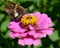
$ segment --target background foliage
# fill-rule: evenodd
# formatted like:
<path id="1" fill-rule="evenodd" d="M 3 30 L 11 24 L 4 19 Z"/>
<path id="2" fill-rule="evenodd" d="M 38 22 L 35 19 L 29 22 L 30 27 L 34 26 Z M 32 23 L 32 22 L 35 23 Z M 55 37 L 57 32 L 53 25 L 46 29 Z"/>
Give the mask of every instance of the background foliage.
<path id="1" fill-rule="evenodd" d="M 28 9 L 30 13 L 31 12 L 39 11 L 43 13 L 47 13 L 52 19 L 52 21 L 53 21 L 55 25 L 54 28 L 55 28 L 54 33 L 50 36 L 48 36 L 45 38 L 40 39 L 42 40 L 42 43 L 38 46 L 34 48 L 60 48 L 60 0 L 9 0 L 16 3 Z M 20 46 L 17 44 L 17 40 L 15 38 L 14 40 L 9 38 L 9 34 L 8 36 L 9 31 L 7 27 L 9 22 L 10 22 L 11 19 L 9 15 L 4 11 L 4 7 L 6 2 L 6 0 L 0 0 L 0 48 L 28 48 L 26 46 L 24 47 Z M 32 46 L 31 48 L 33 48 Z"/>

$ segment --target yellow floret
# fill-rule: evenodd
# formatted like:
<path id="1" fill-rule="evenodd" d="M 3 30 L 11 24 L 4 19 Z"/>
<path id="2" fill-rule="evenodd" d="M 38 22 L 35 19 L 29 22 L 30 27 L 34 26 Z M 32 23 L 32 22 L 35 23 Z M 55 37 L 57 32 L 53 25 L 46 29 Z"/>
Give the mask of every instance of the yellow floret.
<path id="1" fill-rule="evenodd" d="M 33 15 L 29 16 L 31 15 L 27 16 L 25 16 L 21 18 L 21 21 L 23 25 L 25 25 L 32 24 L 30 25 L 36 24 L 38 20 L 36 16 L 31 16 Z"/>

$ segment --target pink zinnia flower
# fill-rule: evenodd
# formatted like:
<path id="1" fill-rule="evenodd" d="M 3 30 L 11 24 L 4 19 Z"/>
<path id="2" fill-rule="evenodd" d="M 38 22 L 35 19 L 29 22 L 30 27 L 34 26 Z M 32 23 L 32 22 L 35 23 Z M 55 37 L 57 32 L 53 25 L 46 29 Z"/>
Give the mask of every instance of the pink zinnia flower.
<path id="1" fill-rule="evenodd" d="M 49 15 L 45 14 L 41 14 L 40 12 L 36 12 L 34 13 L 30 13 L 26 14 L 23 16 L 22 17 L 19 22 L 11 21 L 8 26 L 8 28 L 12 31 L 10 32 L 9 33 L 10 37 L 14 39 L 17 38 L 19 38 L 18 43 L 18 44 L 23 46 L 26 45 L 32 45 L 32 43 L 35 47 L 36 46 L 40 44 L 40 39 L 38 38 L 42 38 L 48 36 L 46 35 L 51 35 L 52 34 L 54 29 L 50 27 L 54 26 L 53 25 L 51 18 L 47 16 Z M 27 41 L 26 42 L 26 40 L 27 40 Z"/>

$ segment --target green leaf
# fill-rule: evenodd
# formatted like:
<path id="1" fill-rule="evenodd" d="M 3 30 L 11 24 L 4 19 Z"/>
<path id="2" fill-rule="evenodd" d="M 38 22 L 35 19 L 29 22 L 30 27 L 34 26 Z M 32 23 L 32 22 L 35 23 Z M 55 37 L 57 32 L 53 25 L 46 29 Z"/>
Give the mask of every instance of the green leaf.
<path id="1" fill-rule="evenodd" d="M 37 6 L 40 7 L 41 6 L 40 3 L 41 5 L 41 0 L 37 0 L 39 1 L 35 0 L 33 1 L 36 2 Z"/>
<path id="2" fill-rule="evenodd" d="M 4 5 L 0 6 L 0 12 L 3 11 L 4 11 Z"/>
<path id="3" fill-rule="evenodd" d="M 4 4 L 5 2 L 5 0 L 0 0 L 0 4 Z"/>
<path id="4" fill-rule="evenodd" d="M 4 36 L 4 38 L 9 38 L 9 29 Z"/>
<path id="5" fill-rule="evenodd" d="M 58 32 L 58 30 L 55 30 L 51 36 L 48 37 L 53 41 L 55 41 L 59 39 Z"/>
<path id="6" fill-rule="evenodd" d="M 50 48 L 54 48 L 52 44 L 48 47 Z"/>
<path id="7" fill-rule="evenodd" d="M 0 14 L 0 22 L 1 22 L 5 15 L 4 14 Z"/>
<path id="8" fill-rule="evenodd" d="M 34 9 L 34 5 L 31 5 L 29 8 L 30 12 L 31 11 Z"/>
<path id="9" fill-rule="evenodd" d="M 51 12 L 53 10 L 53 6 L 52 6 L 47 9 Z"/>
<path id="10" fill-rule="evenodd" d="M 43 0 L 43 5 L 46 6 L 47 5 L 47 1 L 49 0 Z"/>
<path id="11" fill-rule="evenodd" d="M 18 0 L 18 2 L 24 2 L 29 1 L 31 0 Z"/>
<path id="12" fill-rule="evenodd" d="M 53 5 L 59 2 L 59 0 L 52 0 L 51 3 L 51 5 Z"/>
<path id="13" fill-rule="evenodd" d="M 39 9 L 35 9 L 31 12 L 35 12 L 40 10 Z"/>
<path id="14" fill-rule="evenodd" d="M 1 32 L 3 32 L 7 30 L 8 22 L 9 24 L 10 19 L 8 19 L 4 21 L 1 25 Z"/>

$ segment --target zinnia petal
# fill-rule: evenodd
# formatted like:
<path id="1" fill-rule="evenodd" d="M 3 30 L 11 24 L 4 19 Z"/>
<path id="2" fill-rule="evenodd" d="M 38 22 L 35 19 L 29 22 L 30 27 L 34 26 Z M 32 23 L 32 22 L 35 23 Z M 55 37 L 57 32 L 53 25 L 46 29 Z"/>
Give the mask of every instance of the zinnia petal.
<path id="1" fill-rule="evenodd" d="M 25 38 L 24 41 L 25 45 L 29 45 L 29 46 L 33 44 L 33 39 L 29 38 Z"/>
<path id="2" fill-rule="evenodd" d="M 38 25 L 38 29 L 49 28 L 47 27 L 53 26 L 53 24 L 51 18 L 49 18 L 47 14 L 42 14 L 40 17 L 40 19 L 37 24 Z"/>
<path id="3" fill-rule="evenodd" d="M 28 34 L 30 35 L 34 35 L 35 33 L 35 31 L 33 30 L 31 31 L 29 31 Z"/>
<path id="4" fill-rule="evenodd" d="M 14 39 L 15 39 L 14 34 L 11 32 L 9 32 L 9 36 Z"/>
<path id="5" fill-rule="evenodd" d="M 29 26 L 30 30 L 34 30 L 34 26 L 33 28 L 30 24 Z"/>
<path id="6" fill-rule="evenodd" d="M 11 32 L 9 32 L 9 36 L 14 39 L 19 37 L 21 35 L 19 33 Z"/>
<path id="7" fill-rule="evenodd" d="M 34 15 L 39 19 L 40 19 L 41 13 L 39 12 L 35 12 Z"/>
<path id="8" fill-rule="evenodd" d="M 9 23 L 8 28 L 13 31 L 16 32 L 24 32 L 27 31 L 19 26 L 19 22 L 15 22 L 13 21 Z"/>
<path id="9" fill-rule="evenodd" d="M 23 39 L 19 39 L 18 42 L 19 45 L 25 46 L 24 40 Z"/>
<path id="10" fill-rule="evenodd" d="M 35 39 L 35 41 L 33 43 L 34 46 L 36 46 L 40 44 L 41 43 L 40 39 Z"/>

